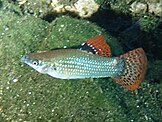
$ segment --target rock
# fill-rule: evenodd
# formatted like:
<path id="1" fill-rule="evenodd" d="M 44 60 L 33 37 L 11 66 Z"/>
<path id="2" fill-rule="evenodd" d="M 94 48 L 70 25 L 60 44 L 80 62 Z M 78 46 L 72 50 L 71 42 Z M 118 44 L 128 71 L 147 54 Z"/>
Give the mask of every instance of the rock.
<path id="1" fill-rule="evenodd" d="M 62 14 L 66 12 L 71 13 L 71 12 L 81 17 L 81 18 L 85 18 L 90 17 L 97 11 L 100 5 L 98 4 L 93 0 L 71 0 L 73 1 L 65 0 L 35 0 L 37 1 L 29 0 L 17 0 L 18 4 L 22 7 L 24 12 L 27 13 L 34 14 L 34 16 L 41 17 L 47 16 L 47 14 L 51 14 L 56 15 L 61 13 Z"/>
<path id="2" fill-rule="evenodd" d="M 159 2 L 155 1 L 146 1 L 142 3 L 143 2 L 138 2 L 136 1 L 132 3 L 130 7 L 130 10 L 132 13 L 139 14 L 148 12 L 156 15 L 157 16 L 162 16 L 162 3 L 160 0 Z"/>

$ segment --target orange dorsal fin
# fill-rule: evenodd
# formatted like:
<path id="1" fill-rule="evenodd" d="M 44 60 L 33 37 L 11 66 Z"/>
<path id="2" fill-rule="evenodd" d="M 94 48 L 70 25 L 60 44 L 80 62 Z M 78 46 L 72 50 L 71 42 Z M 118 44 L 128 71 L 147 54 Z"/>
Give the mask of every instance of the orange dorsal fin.
<path id="1" fill-rule="evenodd" d="M 111 56 L 111 52 L 110 47 L 106 42 L 103 35 L 100 35 L 93 37 L 88 40 L 84 43 L 82 44 L 80 49 L 83 50 L 85 50 L 94 54 L 101 56 L 109 57 Z"/>
<path id="2" fill-rule="evenodd" d="M 145 73 L 147 68 L 147 58 L 143 49 L 142 48 L 138 48 L 132 51 L 130 51 L 120 56 L 121 59 L 122 57 L 125 61 L 125 69 L 123 73 L 123 75 L 113 78 L 115 80 L 120 84 L 126 88 L 127 89 L 131 91 L 132 91 L 138 88 L 141 82 L 144 78 Z"/>

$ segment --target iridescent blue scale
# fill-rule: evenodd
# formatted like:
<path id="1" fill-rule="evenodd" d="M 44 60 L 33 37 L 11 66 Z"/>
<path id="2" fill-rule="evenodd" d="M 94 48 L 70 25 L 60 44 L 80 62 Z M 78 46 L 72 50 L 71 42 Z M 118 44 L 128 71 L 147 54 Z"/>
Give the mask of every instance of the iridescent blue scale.
<path id="1" fill-rule="evenodd" d="M 56 57 L 49 62 L 54 63 L 55 69 L 56 67 L 57 76 L 62 78 L 63 79 L 67 78 L 71 79 L 82 78 L 86 78 L 93 77 L 91 78 L 104 77 L 111 77 L 118 76 L 122 74 L 124 70 L 124 60 L 117 57 L 111 57 L 111 58 L 99 56 L 85 52 L 80 50 L 76 50 L 76 52 L 72 53 L 71 51 L 68 55 L 68 53 L 62 57 Z"/>

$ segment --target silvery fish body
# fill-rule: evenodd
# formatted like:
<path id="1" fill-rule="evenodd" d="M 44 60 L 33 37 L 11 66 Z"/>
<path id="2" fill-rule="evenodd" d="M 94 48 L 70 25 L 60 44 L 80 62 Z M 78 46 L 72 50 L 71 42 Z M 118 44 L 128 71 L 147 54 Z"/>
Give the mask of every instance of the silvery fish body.
<path id="1" fill-rule="evenodd" d="M 106 42 L 104 39 L 103 35 L 101 35 L 91 38 L 84 43 L 82 44 L 80 49 L 65 49 L 53 50 L 42 52 L 31 53 L 22 57 L 21 61 L 27 64 L 39 72 L 45 74 L 47 74 L 53 77 L 63 79 L 72 79 L 89 78 L 110 77 L 111 77 L 117 82 L 126 88 L 132 91 L 136 89 L 144 78 L 145 73 L 147 68 L 147 58 L 143 49 L 142 48 L 138 48 L 128 52 L 118 57 L 111 57 L 111 52 L 110 47 Z"/>
<path id="2" fill-rule="evenodd" d="M 111 57 L 111 58 L 99 56 L 77 49 L 61 49 L 59 50 L 55 50 L 44 52 L 36 53 L 32 53 L 23 57 L 22 58 L 21 60 L 35 69 L 39 72 L 50 75 L 51 76 L 56 78 L 65 79 L 70 79 L 89 78 L 108 77 L 113 77 L 118 76 L 122 74 L 124 70 L 124 60 L 117 57 Z"/>

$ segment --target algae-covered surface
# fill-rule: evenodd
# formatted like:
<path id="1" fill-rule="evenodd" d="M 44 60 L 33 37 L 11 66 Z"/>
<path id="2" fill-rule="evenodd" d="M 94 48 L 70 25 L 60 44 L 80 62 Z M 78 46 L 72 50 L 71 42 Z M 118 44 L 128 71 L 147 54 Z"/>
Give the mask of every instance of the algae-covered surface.
<path id="1" fill-rule="evenodd" d="M 30 13 L 24 13 L 23 9 L 11 0 L 0 1 L 0 122 L 72 122 L 146 122 L 158 122 L 162 121 L 162 58 L 161 54 L 162 46 L 162 41 L 160 37 L 162 36 L 162 26 L 160 18 L 149 13 L 140 15 L 140 17 L 124 15 L 122 13 L 110 11 L 104 7 L 97 13 L 88 20 L 69 15 L 60 15 L 54 16 L 52 21 L 48 22 L 48 19 L 41 18 L 34 16 Z M 103 34 L 107 42 L 110 45 L 113 55 L 117 56 L 127 51 L 137 47 L 143 47 L 148 58 L 148 69 L 145 78 L 139 88 L 133 92 L 127 90 L 117 84 L 111 78 L 64 80 L 56 79 L 49 76 L 37 72 L 20 61 L 21 56 L 27 53 L 31 52 L 47 50 L 59 48 L 75 48 L 88 39 L 99 34 Z M 97 2 L 107 5 L 108 3 L 102 0 Z"/>

